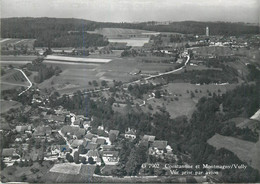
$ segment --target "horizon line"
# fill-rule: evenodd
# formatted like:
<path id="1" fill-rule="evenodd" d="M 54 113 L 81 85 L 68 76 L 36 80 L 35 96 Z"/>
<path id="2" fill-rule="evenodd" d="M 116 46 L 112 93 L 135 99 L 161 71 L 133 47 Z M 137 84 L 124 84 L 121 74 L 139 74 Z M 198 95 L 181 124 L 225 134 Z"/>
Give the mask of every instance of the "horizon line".
<path id="1" fill-rule="evenodd" d="M 136 24 L 140 23 L 157 22 L 167 22 L 171 23 L 180 22 L 196 22 L 213 23 L 236 23 L 251 24 L 260 26 L 260 22 L 253 22 L 235 21 L 227 21 L 221 20 L 211 21 L 193 20 L 173 20 L 168 20 L 158 21 L 154 20 L 140 21 L 105 21 L 99 21 L 86 19 L 82 18 L 68 17 L 55 17 L 41 16 L 37 17 L 29 16 L 24 16 L 18 17 L 20 16 L 16 16 L 14 17 L 0 17 L 0 19 L 4 19 L 21 18 L 36 18 L 34 19 L 41 18 L 59 19 L 73 19 L 89 21 L 93 22 L 104 23 L 129 23 Z"/>

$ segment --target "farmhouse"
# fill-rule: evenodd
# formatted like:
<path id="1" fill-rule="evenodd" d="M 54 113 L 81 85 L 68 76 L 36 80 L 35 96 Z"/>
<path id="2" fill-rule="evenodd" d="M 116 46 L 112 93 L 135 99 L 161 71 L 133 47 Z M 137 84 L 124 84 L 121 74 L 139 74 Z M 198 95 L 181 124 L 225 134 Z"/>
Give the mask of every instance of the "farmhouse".
<path id="1" fill-rule="evenodd" d="M 167 141 L 163 141 L 157 140 L 156 142 L 155 140 L 149 149 L 149 154 L 152 155 L 161 155 L 165 152 L 163 151 L 166 151 L 167 143 Z"/>
<path id="2" fill-rule="evenodd" d="M 155 138 L 155 136 L 149 135 L 144 135 L 142 139 L 142 141 L 154 142 Z"/>
<path id="3" fill-rule="evenodd" d="M 101 145 L 102 150 L 105 151 L 111 151 L 116 147 L 113 145 Z"/>
<path id="4" fill-rule="evenodd" d="M 3 158 L 7 157 L 11 159 L 15 157 L 18 157 L 19 159 L 19 156 L 16 152 L 15 148 L 4 148 L 2 152 L 2 156 Z"/>
<path id="5" fill-rule="evenodd" d="M 86 141 L 84 140 L 72 140 L 71 147 L 76 148 L 77 148 L 81 145 L 84 145 L 82 146 L 86 145 Z"/>
<path id="6" fill-rule="evenodd" d="M 26 131 L 30 131 L 31 130 L 31 126 L 16 126 L 16 131 L 19 133 L 24 133 Z"/>
<path id="7" fill-rule="evenodd" d="M 96 143 L 88 142 L 87 141 L 86 148 L 88 150 L 95 150 L 96 149 L 98 145 Z"/>

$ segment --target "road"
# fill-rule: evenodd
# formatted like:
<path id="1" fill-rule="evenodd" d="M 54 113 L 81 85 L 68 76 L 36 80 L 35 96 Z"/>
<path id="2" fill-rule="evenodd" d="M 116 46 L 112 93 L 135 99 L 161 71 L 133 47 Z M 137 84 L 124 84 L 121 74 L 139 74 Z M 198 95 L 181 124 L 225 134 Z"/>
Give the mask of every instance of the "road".
<path id="1" fill-rule="evenodd" d="M 184 64 L 185 65 L 177 69 L 167 72 L 161 73 L 157 75 L 153 75 L 146 78 L 143 79 L 146 80 L 146 81 L 151 79 L 165 75 L 167 75 L 173 73 L 174 73 L 183 69 L 188 63 L 190 59 L 190 57 L 191 56 L 187 55 L 187 59 Z M 111 88 L 106 88 L 102 89 L 95 90 L 84 92 L 84 94 L 94 93 L 98 92 L 105 91 L 109 90 Z M 133 81 L 128 83 L 124 83 L 124 85 L 128 85 L 136 83 L 138 83 L 142 80 L 135 80 L 137 81 Z M 74 94 L 70 94 L 69 97 L 75 96 L 74 95 Z"/>
<path id="2" fill-rule="evenodd" d="M 26 75 L 21 69 L 14 68 L 14 69 L 19 71 L 22 72 L 22 73 L 29 83 L 29 87 L 28 85 L 27 89 L 25 89 L 25 90 L 18 94 L 18 96 L 22 95 L 23 93 L 27 91 L 32 87 L 32 83 Z"/>
<path id="3" fill-rule="evenodd" d="M 167 75 L 173 73 L 174 73 L 181 70 L 186 66 L 190 59 L 190 57 L 188 54 L 187 59 L 185 62 L 184 66 L 181 67 L 177 69 L 167 72 L 156 75 L 150 76 L 144 79 L 146 80 L 150 80 L 150 79 L 165 75 Z"/>

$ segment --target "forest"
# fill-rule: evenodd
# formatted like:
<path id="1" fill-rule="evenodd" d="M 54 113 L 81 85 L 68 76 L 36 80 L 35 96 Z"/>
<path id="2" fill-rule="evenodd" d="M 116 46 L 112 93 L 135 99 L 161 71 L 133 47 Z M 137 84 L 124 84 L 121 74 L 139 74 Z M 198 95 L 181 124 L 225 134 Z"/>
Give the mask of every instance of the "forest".
<path id="1" fill-rule="evenodd" d="M 206 26 L 210 27 L 210 31 L 211 35 L 224 35 L 228 36 L 231 35 L 236 36 L 244 34 L 259 34 L 259 27 L 242 23 L 218 22 L 197 22 L 193 21 L 173 22 L 168 25 L 157 25 L 153 22 L 133 23 L 103 23 L 80 19 L 66 18 L 48 18 L 44 17 L 40 18 L 30 18 L 5 18 L 1 19 L 1 38 L 19 38 L 23 39 L 28 38 L 38 39 L 35 43 L 35 47 L 81 47 L 100 46 L 104 46 L 108 44 L 107 40 L 104 39 L 102 35 L 94 34 L 89 34 L 85 31 L 92 31 L 98 28 L 119 28 L 140 29 L 161 32 L 176 32 L 186 34 L 193 34 L 204 35 Z"/>
<path id="2" fill-rule="evenodd" d="M 79 47 L 104 46 L 109 43 L 104 39 L 102 35 L 94 34 L 89 34 L 85 32 L 88 30 L 93 30 L 97 27 L 95 22 L 78 19 L 68 19 L 46 18 L 9 18 L 5 19 L 1 19 L 1 37 L 4 38 L 37 39 L 34 46 L 37 47 Z"/>

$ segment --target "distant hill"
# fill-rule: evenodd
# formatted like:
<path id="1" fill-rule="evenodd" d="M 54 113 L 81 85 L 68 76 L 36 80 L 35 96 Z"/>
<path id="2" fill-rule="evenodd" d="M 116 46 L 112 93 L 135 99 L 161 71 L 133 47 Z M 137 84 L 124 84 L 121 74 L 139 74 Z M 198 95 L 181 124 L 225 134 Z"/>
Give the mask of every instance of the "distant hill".
<path id="1" fill-rule="evenodd" d="M 258 26 L 241 23 L 213 22 L 198 22 L 192 21 L 172 22 L 167 25 L 157 25 L 152 22 L 132 23 L 103 23 L 80 19 L 66 18 L 27 18 L 5 18 L 1 19 L 1 38 L 32 38 L 37 39 L 34 46 L 41 46 L 62 47 L 67 46 L 78 47 L 101 46 L 107 45 L 109 43 L 104 40 L 102 36 L 98 34 L 92 34 L 91 36 L 85 31 L 93 31 L 99 28 L 119 28 L 136 29 L 160 32 L 176 32 L 186 34 L 192 34 L 205 35 L 205 29 L 208 25 L 211 35 L 230 35 L 253 34 L 259 34 L 259 28 Z"/>

